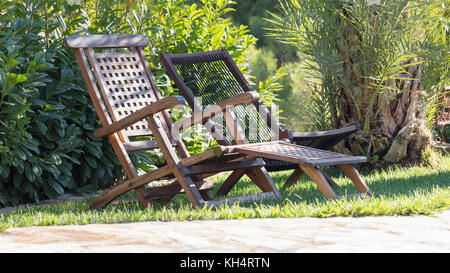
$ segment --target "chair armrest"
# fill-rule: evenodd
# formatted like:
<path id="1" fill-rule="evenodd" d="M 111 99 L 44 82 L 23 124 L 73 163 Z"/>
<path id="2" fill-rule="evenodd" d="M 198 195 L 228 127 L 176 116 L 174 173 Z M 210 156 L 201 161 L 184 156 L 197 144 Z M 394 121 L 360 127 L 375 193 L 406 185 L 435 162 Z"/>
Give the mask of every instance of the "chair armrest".
<path id="1" fill-rule="evenodd" d="M 172 129 L 179 131 L 192 126 L 196 124 L 200 123 L 204 124 L 205 122 L 219 113 L 224 112 L 228 109 L 240 104 L 248 104 L 257 102 L 259 99 L 259 94 L 255 92 L 245 92 L 238 95 L 234 96 L 219 103 L 215 105 L 205 108 L 203 112 L 194 114 L 192 117 L 185 118 L 174 123 Z"/>
<path id="2" fill-rule="evenodd" d="M 292 136 L 293 139 L 312 138 L 320 138 L 335 137 L 341 135 L 350 135 L 360 130 L 360 127 L 358 122 L 354 122 L 354 123 L 338 129 L 325 131 L 307 132 L 303 133 L 293 133 Z"/>
<path id="3" fill-rule="evenodd" d="M 128 127 L 137 122 L 149 116 L 169 108 L 179 105 L 184 105 L 185 101 L 183 97 L 179 96 L 170 96 L 161 99 L 137 111 L 118 121 L 111 124 L 98 129 L 93 132 L 94 137 L 101 137 L 110 135 Z"/>
<path id="4" fill-rule="evenodd" d="M 279 137 L 281 139 L 292 139 L 293 135 L 292 131 L 289 129 L 284 129 L 280 128 Z"/>
<path id="5" fill-rule="evenodd" d="M 322 131 L 303 133 L 293 133 L 291 140 L 291 142 L 298 145 L 302 145 L 320 149 L 328 150 L 345 138 L 360 130 L 358 122 L 355 123 L 339 129 L 332 130 L 326 131 Z"/>

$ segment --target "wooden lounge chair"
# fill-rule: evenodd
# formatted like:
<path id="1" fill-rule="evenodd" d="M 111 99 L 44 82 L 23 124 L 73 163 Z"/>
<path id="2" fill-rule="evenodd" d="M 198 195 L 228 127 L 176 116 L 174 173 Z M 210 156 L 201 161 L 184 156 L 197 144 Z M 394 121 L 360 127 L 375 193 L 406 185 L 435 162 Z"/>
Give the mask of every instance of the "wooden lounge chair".
<path id="1" fill-rule="evenodd" d="M 296 183 L 303 173 L 306 173 L 312 178 L 327 197 L 336 197 L 332 188 L 338 185 L 318 167 L 326 165 L 339 165 L 347 174 L 357 186 L 361 193 L 370 193 L 370 191 L 361 179 L 356 169 L 349 164 L 358 163 L 366 161 L 366 157 L 349 157 L 341 154 L 324 151 L 328 150 L 340 141 L 360 129 L 357 122 L 340 129 L 322 132 L 302 133 L 293 133 L 282 127 L 259 99 L 252 105 L 244 107 L 238 106 L 234 108 L 234 114 L 242 119 L 239 125 L 246 138 L 246 141 L 236 141 L 233 134 L 229 132 L 228 127 L 221 124 L 226 119 L 219 115 L 205 123 L 206 127 L 214 136 L 220 145 L 227 145 L 253 143 L 262 150 L 252 152 L 262 157 L 266 163 L 266 168 L 269 172 L 294 169 L 294 171 L 285 183 L 284 187 L 290 186 Z M 245 93 L 253 93 L 252 89 L 225 48 L 220 50 L 205 52 L 181 54 L 160 54 L 161 61 L 167 70 L 168 74 L 194 111 L 200 111 L 223 100 Z M 218 194 L 226 195 L 231 187 L 235 183 L 245 174 L 245 170 L 239 170 L 234 172 L 218 191 Z M 275 145 L 270 141 L 279 139 L 288 139 L 291 144 L 282 143 Z M 267 146 L 264 142 L 271 143 L 272 147 Z M 292 144 L 301 145 L 296 148 Z M 246 152 L 240 148 L 238 152 Z M 327 181 L 323 185 L 322 181 Z"/>
<path id="2" fill-rule="evenodd" d="M 225 147 L 221 146 L 190 156 L 181 140 L 173 138 L 172 129 L 174 125 L 166 110 L 186 103 L 181 96 L 161 97 L 145 59 L 143 48 L 149 44 L 147 36 L 133 35 L 88 35 L 68 37 L 64 42 L 67 47 L 73 49 L 91 98 L 103 127 L 93 132 L 95 137 L 103 137 L 107 136 L 123 167 L 128 179 L 101 194 L 92 204 L 91 208 L 102 208 L 119 196 L 131 190 L 135 190 L 140 201 L 145 207 L 156 198 L 167 200 L 179 193 L 185 193 L 195 207 L 217 205 L 238 200 L 255 200 L 263 198 L 280 196 L 278 190 L 264 168 L 265 162 L 260 158 L 233 150 L 234 146 Z M 213 188 L 213 184 L 203 179 L 219 172 L 244 169 L 252 174 L 251 180 L 264 192 L 259 194 L 219 200 L 212 200 L 209 191 Z M 139 175 L 128 156 L 129 151 L 160 149 L 166 161 L 166 165 L 148 173 Z M 244 103 L 254 103 L 257 99 L 254 94 L 246 93 L 205 109 L 200 120 L 188 118 L 176 126 L 184 128 L 208 119 L 219 111 L 227 111 L 228 107 Z M 149 183 L 164 177 L 174 177 L 175 181 L 168 185 L 157 187 L 144 187 Z M 144 136 L 152 136 L 153 139 L 144 141 L 135 139 Z"/>

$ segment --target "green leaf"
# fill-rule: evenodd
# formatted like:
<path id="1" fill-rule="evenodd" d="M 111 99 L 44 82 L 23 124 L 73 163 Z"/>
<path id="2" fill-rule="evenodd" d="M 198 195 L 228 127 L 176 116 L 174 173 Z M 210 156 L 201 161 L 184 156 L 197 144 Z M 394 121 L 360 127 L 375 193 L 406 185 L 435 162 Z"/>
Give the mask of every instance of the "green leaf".
<path id="1" fill-rule="evenodd" d="M 54 189 L 48 184 L 50 183 L 44 183 L 43 185 L 42 183 L 42 188 L 47 196 L 48 197 L 52 199 L 56 199 L 58 196 L 58 195 Z"/>
<path id="2" fill-rule="evenodd" d="M 100 166 L 96 169 L 97 177 L 99 178 L 103 178 L 105 174 L 105 168 Z"/>
<path id="3" fill-rule="evenodd" d="M 25 166 L 24 161 L 17 161 L 17 165 L 16 167 L 17 171 L 19 174 L 23 174 Z"/>
<path id="4" fill-rule="evenodd" d="M 20 63 L 20 62 L 15 59 L 11 57 L 10 59 L 9 57 L 8 64 L 7 62 L 9 68 L 11 69 L 11 68 Z"/>
<path id="5" fill-rule="evenodd" d="M 17 154 L 17 155 L 21 160 L 25 161 L 26 159 L 26 154 L 20 149 L 15 148 L 17 149 L 15 150 Z"/>
<path id="6" fill-rule="evenodd" d="M 94 156 L 99 159 L 100 159 L 102 155 L 101 151 L 99 147 L 95 145 L 88 144 L 86 147 L 86 148 L 89 153 L 90 154 Z"/>
<path id="7" fill-rule="evenodd" d="M 17 102 L 21 104 L 24 104 L 26 101 L 26 99 L 19 95 L 18 94 L 10 93 L 9 96 L 11 97 Z"/>
<path id="8" fill-rule="evenodd" d="M 48 129 L 48 128 L 43 122 L 36 120 L 35 121 L 35 122 L 37 126 L 39 131 L 44 135 L 45 135 Z"/>
<path id="9" fill-rule="evenodd" d="M 10 173 L 10 167 L 7 165 L 0 165 L 0 173 L 2 177 L 8 177 Z"/>
<path id="10" fill-rule="evenodd" d="M 13 184 L 15 188 L 19 188 L 22 182 L 23 176 L 19 174 L 15 174 L 17 175 L 14 175 L 13 180 Z"/>
<path id="11" fill-rule="evenodd" d="M 85 161 L 89 164 L 88 165 L 94 169 L 97 168 L 97 162 L 95 158 L 89 155 L 85 155 L 84 157 Z"/>
<path id="12" fill-rule="evenodd" d="M 59 156 L 62 157 L 66 158 L 71 161 L 75 164 L 79 165 L 80 163 L 81 162 L 77 159 L 73 157 L 68 155 L 69 154 L 62 153 L 58 153 Z"/>
<path id="13" fill-rule="evenodd" d="M 49 162 L 53 163 L 51 164 L 60 165 L 62 163 L 62 159 L 61 158 L 58 154 L 54 153 L 50 156 L 50 160 Z"/>
<path id="14" fill-rule="evenodd" d="M 66 31 L 66 26 L 65 21 L 61 16 L 60 14 L 56 14 L 56 18 L 63 31 Z"/>
<path id="15" fill-rule="evenodd" d="M 64 190 L 59 183 L 53 180 L 49 180 L 48 183 L 55 192 L 59 195 L 60 195 L 64 194 Z"/>
<path id="16" fill-rule="evenodd" d="M 58 178 L 60 176 L 60 172 L 59 170 L 55 165 L 51 164 L 50 165 L 46 164 L 44 165 L 42 165 L 42 167 L 45 171 L 49 172 L 56 178 Z"/>
<path id="17" fill-rule="evenodd" d="M 58 178 L 58 182 L 63 186 L 70 189 L 71 188 L 72 188 L 77 185 L 74 183 L 72 178 L 68 176 L 64 175 L 63 175 Z"/>
<path id="18" fill-rule="evenodd" d="M 27 78 L 26 76 L 22 74 L 8 73 L 6 76 L 7 85 L 11 88 L 17 84 L 23 82 L 27 80 Z"/>
<path id="19" fill-rule="evenodd" d="M 94 184 L 90 184 L 85 186 L 84 186 L 76 189 L 77 192 L 82 193 L 90 193 L 98 190 L 98 185 Z"/>
<path id="20" fill-rule="evenodd" d="M 33 173 L 37 176 L 41 176 L 42 172 L 42 171 L 41 167 L 37 164 L 32 164 L 32 169 Z"/>
<path id="21" fill-rule="evenodd" d="M 30 180 L 28 181 L 34 181 L 36 177 L 33 171 L 32 170 L 31 164 L 27 162 L 25 162 L 25 173 L 26 177 Z"/>

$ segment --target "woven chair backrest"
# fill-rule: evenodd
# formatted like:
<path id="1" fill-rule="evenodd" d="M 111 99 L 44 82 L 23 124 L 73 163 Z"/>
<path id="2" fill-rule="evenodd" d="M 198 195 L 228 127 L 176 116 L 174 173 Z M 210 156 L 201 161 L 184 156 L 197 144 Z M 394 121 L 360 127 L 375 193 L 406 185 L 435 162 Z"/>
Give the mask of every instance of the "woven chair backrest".
<path id="1" fill-rule="evenodd" d="M 199 107 L 203 108 L 216 104 L 241 93 L 252 90 L 248 83 L 224 50 L 187 54 L 178 54 L 166 55 L 170 64 L 163 62 L 167 69 L 169 65 L 175 68 L 171 71 L 177 74 L 172 76 L 177 76 L 182 80 L 183 84 L 178 84 L 180 90 L 192 108 Z M 266 121 L 259 112 L 259 104 L 253 104 L 251 105 L 239 105 L 234 108 L 234 114 L 245 133 L 246 140 L 250 143 L 256 143 L 268 141 L 276 135 L 268 125 Z M 218 128 L 222 128 L 222 133 L 231 145 L 236 143 L 225 124 L 222 114 L 217 114 L 212 120 Z M 169 75 L 172 72 L 168 69 Z"/>

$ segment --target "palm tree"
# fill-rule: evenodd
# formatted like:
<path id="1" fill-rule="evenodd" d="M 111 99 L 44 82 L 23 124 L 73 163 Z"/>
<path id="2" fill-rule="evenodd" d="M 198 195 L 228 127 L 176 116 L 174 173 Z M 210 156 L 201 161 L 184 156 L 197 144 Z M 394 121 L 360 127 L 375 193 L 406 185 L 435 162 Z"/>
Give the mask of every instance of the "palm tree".
<path id="1" fill-rule="evenodd" d="M 448 80 L 448 33 L 443 34 L 443 39 L 435 39 L 442 36 L 436 30 L 438 22 L 435 18 L 447 18 L 437 27 L 448 28 L 449 4 L 442 1 L 416 1 L 400 0 L 396 1 L 364 0 L 279 0 L 282 16 L 271 14 L 271 21 L 270 35 L 280 41 L 296 46 L 304 60 L 304 67 L 309 73 L 308 83 L 311 88 L 303 106 L 318 129 L 326 129 L 343 126 L 350 122 L 359 121 L 363 130 L 336 149 L 360 155 L 366 155 L 373 161 L 397 162 L 407 160 L 420 161 L 423 153 L 432 140 L 428 119 L 433 103 L 439 92 Z M 429 77 L 423 81 L 423 73 Z"/>

